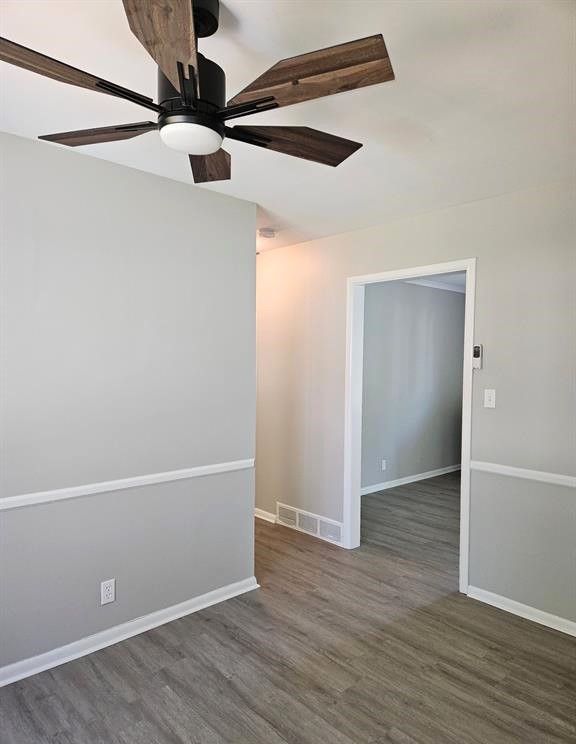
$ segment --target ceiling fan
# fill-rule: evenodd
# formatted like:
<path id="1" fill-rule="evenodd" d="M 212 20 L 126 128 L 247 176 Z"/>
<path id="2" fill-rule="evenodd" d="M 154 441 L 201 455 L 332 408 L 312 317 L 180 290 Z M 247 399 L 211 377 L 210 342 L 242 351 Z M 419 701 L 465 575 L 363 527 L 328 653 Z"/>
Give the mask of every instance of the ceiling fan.
<path id="1" fill-rule="evenodd" d="M 131 31 L 158 64 L 158 103 L 147 97 L 75 68 L 4 38 L 0 37 L 0 60 L 69 84 L 94 90 L 131 101 L 158 114 L 157 122 L 148 121 L 45 135 L 39 138 L 73 147 L 129 139 L 156 129 L 167 146 L 188 153 L 195 183 L 231 179 L 230 155 L 221 148 L 224 137 L 335 167 L 361 147 L 360 143 L 303 126 L 227 126 L 229 120 L 280 107 L 392 80 L 395 75 L 381 34 L 279 61 L 226 103 L 225 74 L 221 67 L 198 52 L 197 38 L 213 35 L 218 28 L 219 0 L 122 0 Z"/>

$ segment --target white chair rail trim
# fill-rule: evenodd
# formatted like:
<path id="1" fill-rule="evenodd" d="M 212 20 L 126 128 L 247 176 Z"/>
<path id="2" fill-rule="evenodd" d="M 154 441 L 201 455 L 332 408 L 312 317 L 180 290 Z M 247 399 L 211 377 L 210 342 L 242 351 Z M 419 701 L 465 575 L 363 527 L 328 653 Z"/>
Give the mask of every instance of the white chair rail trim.
<path id="1" fill-rule="evenodd" d="M 493 473 L 501 475 L 525 479 L 574 488 L 576 488 L 576 477 L 562 474 L 534 470 L 488 462 L 471 460 L 471 470 Z"/>
<path id="2" fill-rule="evenodd" d="M 12 496 L 0 500 L 0 510 L 6 510 L 102 493 L 110 492 L 186 479 L 254 468 L 254 458 L 247 459 L 199 466 L 159 473 L 137 476 L 115 480 L 45 491 Z"/>

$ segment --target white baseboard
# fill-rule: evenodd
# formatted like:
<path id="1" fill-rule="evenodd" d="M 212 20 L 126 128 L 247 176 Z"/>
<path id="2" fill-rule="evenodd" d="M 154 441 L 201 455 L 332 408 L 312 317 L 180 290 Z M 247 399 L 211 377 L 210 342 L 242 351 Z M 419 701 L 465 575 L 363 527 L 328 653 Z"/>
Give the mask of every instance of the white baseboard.
<path id="1" fill-rule="evenodd" d="M 255 507 L 254 513 L 255 511 L 255 517 L 275 524 L 277 522 L 277 518 L 275 514 Z"/>
<path id="2" fill-rule="evenodd" d="M 254 576 L 244 580 L 217 589 L 186 601 L 129 621 L 41 654 L 5 666 L 0 668 L 0 687 L 68 662 L 152 629 L 158 626 L 255 589 L 259 587 Z"/>
<path id="3" fill-rule="evenodd" d="M 518 602 L 503 596 L 472 586 L 468 586 L 467 596 L 537 623 L 572 636 L 576 636 L 576 622 L 552 614 Z"/>
<path id="4" fill-rule="evenodd" d="M 458 464 L 418 474 L 367 486 L 361 488 L 361 495 L 368 495 L 376 492 L 422 480 L 435 477 L 460 470 L 462 465 Z"/>

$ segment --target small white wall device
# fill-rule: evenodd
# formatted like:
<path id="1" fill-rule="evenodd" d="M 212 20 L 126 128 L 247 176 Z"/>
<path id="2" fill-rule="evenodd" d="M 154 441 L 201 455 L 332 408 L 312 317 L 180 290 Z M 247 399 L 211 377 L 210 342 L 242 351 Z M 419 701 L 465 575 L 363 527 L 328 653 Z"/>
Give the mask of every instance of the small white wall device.
<path id="1" fill-rule="evenodd" d="M 493 389 L 484 389 L 484 408 L 496 408 L 496 391 Z"/>
<path id="2" fill-rule="evenodd" d="M 473 369 L 481 369 L 482 367 L 483 351 L 483 347 L 480 343 L 479 345 L 473 345 L 473 363 L 472 365 Z"/>
<path id="3" fill-rule="evenodd" d="M 115 578 L 112 578 L 101 582 L 101 599 L 100 604 L 104 605 L 115 601 Z"/>

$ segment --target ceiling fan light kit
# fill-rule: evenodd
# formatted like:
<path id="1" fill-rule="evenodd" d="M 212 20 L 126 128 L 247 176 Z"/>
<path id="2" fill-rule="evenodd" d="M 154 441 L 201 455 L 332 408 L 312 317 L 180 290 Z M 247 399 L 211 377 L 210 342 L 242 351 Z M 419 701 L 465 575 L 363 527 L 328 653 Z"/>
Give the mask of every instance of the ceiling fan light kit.
<path id="1" fill-rule="evenodd" d="M 197 51 L 197 39 L 213 35 L 219 27 L 219 0 L 122 0 L 130 29 L 158 65 L 158 104 L 149 98 L 0 37 L 0 60 L 66 83 L 122 98 L 158 113 L 157 122 L 149 121 L 46 135 L 39 138 L 73 147 L 129 139 L 157 129 L 164 145 L 189 155 L 194 181 L 198 183 L 231 179 L 230 156 L 221 146 L 225 137 L 307 160 L 336 167 L 363 145 L 359 143 L 303 126 L 227 126 L 229 120 L 313 99 L 393 80 L 394 74 L 382 36 L 378 35 L 286 59 L 280 61 L 226 103 L 226 77 L 222 68 Z"/>
<path id="2" fill-rule="evenodd" d="M 223 137 L 217 130 L 208 125 L 186 119 L 180 122 L 169 122 L 160 127 L 160 136 L 164 144 L 173 149 L 193 155 L 208 155 L 217 152 L 222 145 Z"/>

